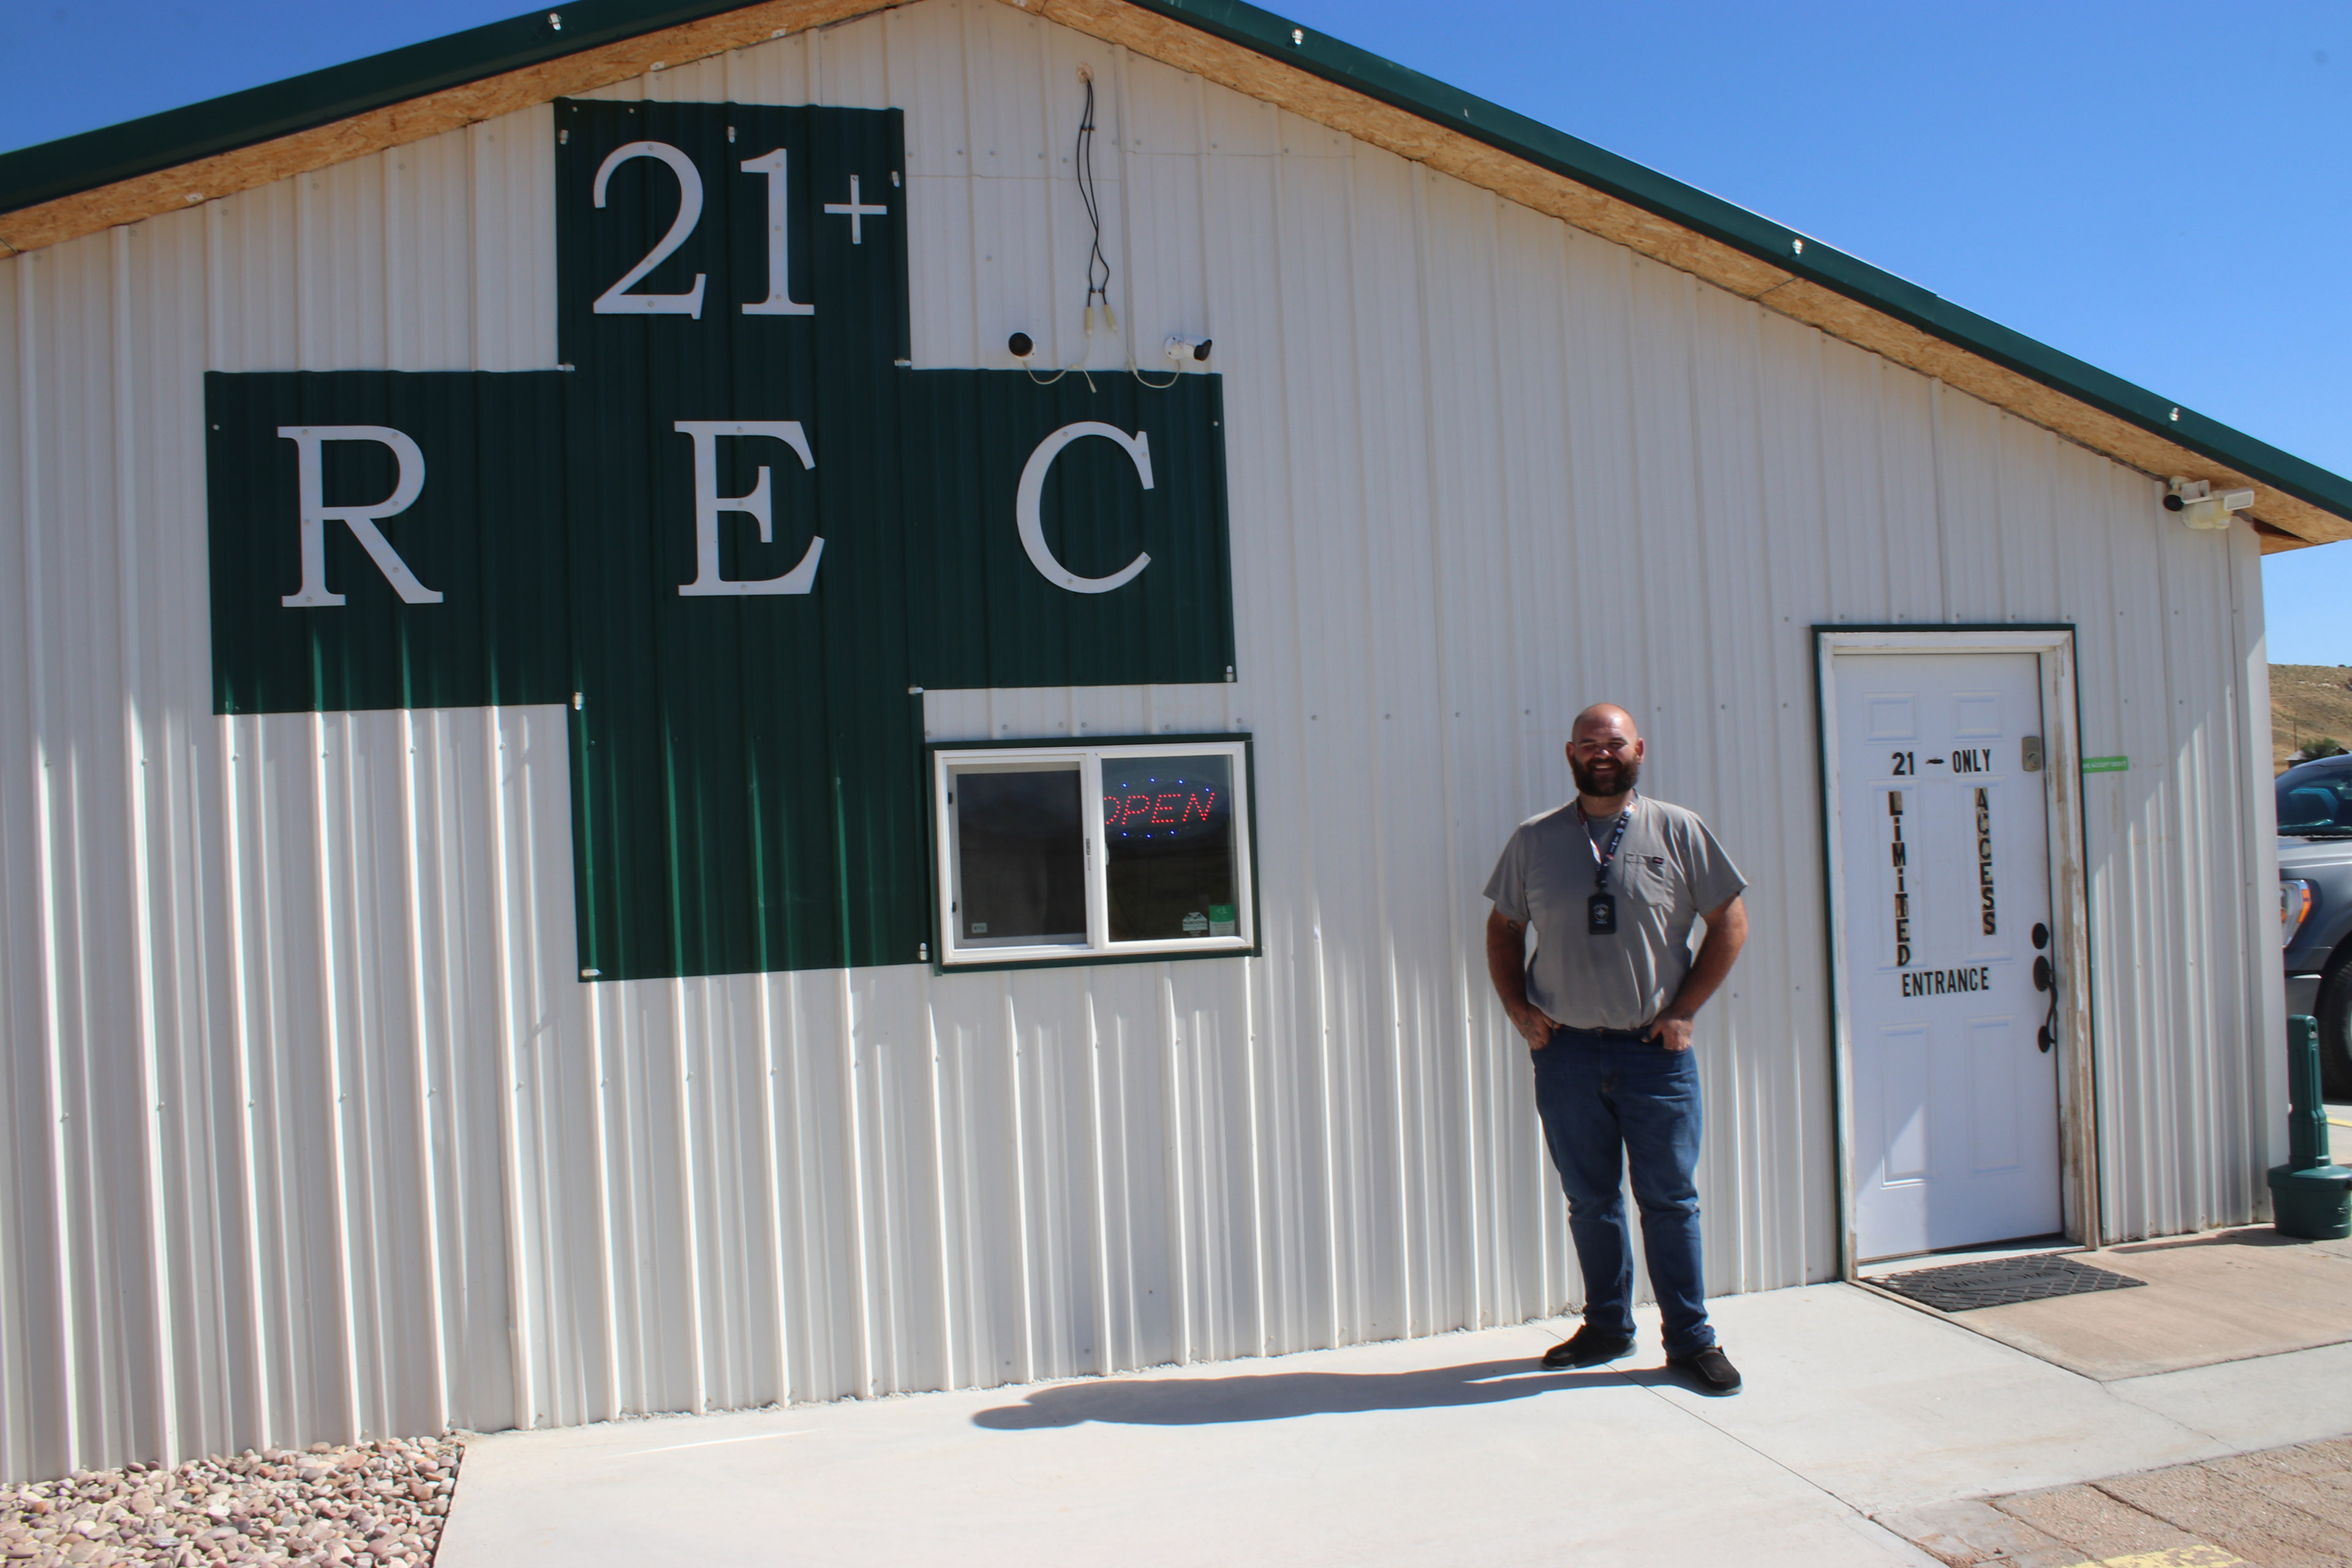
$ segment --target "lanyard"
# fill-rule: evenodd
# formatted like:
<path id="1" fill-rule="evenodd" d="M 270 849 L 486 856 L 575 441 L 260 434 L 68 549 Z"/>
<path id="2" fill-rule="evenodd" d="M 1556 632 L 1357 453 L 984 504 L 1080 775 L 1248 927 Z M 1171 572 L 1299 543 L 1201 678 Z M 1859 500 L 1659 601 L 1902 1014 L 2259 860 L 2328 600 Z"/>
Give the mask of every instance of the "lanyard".
<path id="1" fill-rule="evenodd" d="M 1605 853 L 1594 847 L 1590 835 L 1590 824 L 1580 800 L 1576 803 L 1579 819 L 1585 831 L 1585 840 L 1596 861 L 1595 892 L 1605 891 L 1607 874 L 1629 826 L 1633 805 L 1631 800 L 1618 817 Z"/>

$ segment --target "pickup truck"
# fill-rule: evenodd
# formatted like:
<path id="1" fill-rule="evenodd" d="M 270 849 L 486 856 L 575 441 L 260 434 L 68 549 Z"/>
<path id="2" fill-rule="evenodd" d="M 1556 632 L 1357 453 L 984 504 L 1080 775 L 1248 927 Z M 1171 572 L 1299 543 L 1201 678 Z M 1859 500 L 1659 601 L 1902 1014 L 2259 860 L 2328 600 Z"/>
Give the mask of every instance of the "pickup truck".
<path id="1" fill-rule="evenodd" d="M 2352 1099 L 2352 757 L 2337 756 L 2307 762 L 2290 768 L 2275 780 L 2287 1011 L 2317 1018 L 2325 1096 L 2331 1100 Z"/>

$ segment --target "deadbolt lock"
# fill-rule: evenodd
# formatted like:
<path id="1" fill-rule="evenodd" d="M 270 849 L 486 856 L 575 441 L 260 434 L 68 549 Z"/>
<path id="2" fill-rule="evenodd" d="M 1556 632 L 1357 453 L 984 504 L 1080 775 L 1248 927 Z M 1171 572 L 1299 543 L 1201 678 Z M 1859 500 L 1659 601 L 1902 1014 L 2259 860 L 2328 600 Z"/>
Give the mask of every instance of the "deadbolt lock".
<path id="1" fill-rule="evenodd" d="M 2021 739 L 2021 772 L 2032 773 L 2042 771 L 2043 764 L 2042 739 L 2039 736 L 2026 736 Z"/>

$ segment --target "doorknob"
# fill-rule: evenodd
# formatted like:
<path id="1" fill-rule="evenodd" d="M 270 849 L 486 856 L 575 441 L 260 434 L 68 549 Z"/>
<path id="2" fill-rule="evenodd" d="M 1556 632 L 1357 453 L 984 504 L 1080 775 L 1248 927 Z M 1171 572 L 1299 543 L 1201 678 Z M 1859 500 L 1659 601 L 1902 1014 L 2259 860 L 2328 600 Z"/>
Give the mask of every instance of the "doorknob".
<path id="1" fill-rule="evenodd" d="M 2055 1026 L 2058 1009 L 2054 970 L 2047 954 L 2037 954 L 2033 966 L 2033 981 L 2037 990 L 2049 993 L 2051 997 L 2049 1012 L 2037 1033 L 2037 1042 L 2040 1051 L 2046 1054 L 2053 1049 L 2056 1037 Z M 2037 925 L 2036 934 L 2043 929 Z"/>
<path id="2" fill-rule="evenodd" d="M 2054 983 L 2054 973 L 2047 955 L 2037 955 L 2033 967 L 2033 979 L 2037 991 L 2051 991 Z"/>

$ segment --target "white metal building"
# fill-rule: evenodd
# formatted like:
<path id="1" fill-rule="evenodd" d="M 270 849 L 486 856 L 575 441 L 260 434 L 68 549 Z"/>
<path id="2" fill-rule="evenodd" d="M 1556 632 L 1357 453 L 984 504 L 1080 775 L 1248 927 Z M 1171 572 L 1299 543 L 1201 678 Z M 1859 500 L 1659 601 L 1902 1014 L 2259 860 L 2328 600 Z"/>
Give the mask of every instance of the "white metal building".
<path id="1" fill-rule="evenodd" d="M 1579 1287 L 1517 1043 L 1484 976 L 1481 885 L 1511 826 L 1570 793 L 1559 742 L 1588 700 L 1626 703 L 1652 742 L 1647 788 L 1706 815 L 1750 879 L 1751 945 L 1701 1025 L 1709 1289 L 1748 1291 L 1839 1278 L 1865 1258 L 2026 1234 L 2112 1242 L 2258 1218 L 2284 1104 L 2259 553 L 2352 534 L 2352 486 L 1765 221 L 1248 6 L 1153 0 L 773 0 L 755 5 L 599 0 L 0 160 L 0 1476 L 376 1434 L 540 1425 L 1055 1377 L 1513 1322 L 1559 1311 Z M 908 800 L 870 851 L 773 884 L 840 919 L 840 957 L 602 959 L 593 770 L 596 647 L 573 563 L 570 665 L 475 700 L 245 700 L 229 672 L 249 628 L 357 625 L 354 660 L 434 625 L 429 510 L 468 430 L 486 474 L 526 416 L 451 400 L 549 397 L 578 479 L 621 377 L 569 356 L 621 295 L 686 299 L 658 270 L 567 295 L 567 244 L 629 180 L 708 184 L 714 226 L 850 134 L 904 138 L 852 188 L 817 190 L 767 300 L 831 320 L 835 268 L 903 245 L 905 343 L 857 386 L 953 371 L 924 432 L 976 452 L 966 489 L 1017 577 L 971 614 L 1013 639 L 1120 600 L 1076 560 L 1079 498 L 1014 542 L 1015 472 L 1073 475 L 1202 552 L 1206 632 L 1182 679 L 1091 684 L 1159 655 L 1070 652 L 1055 681 L 908 679 L 909 710 L 828 717 L 830 757 L 887 742 Z M 711 541 L 707 578 L 814 616 L 859 559 L 854 523 L 752 584 L 747 514 L 783 529 L 863 427 L 820 363 L 808 408 L 719 407 L 646 429 L 647 470 Z M 1089 878 L 1080 930 L 979 942 L 949 790 L 1021 759 L 1072 785 Z M 1120 935 L 1116 767 L 1180 754 L 1223 766 L 1225 901 L 1152 939 Z M 807 421 L 816 447 L 681 478 L 744 420 Z M 1112 328 L 1082 332 L 1094 232 L 1078 189 L 1086 78 Z M 1066 458 L 988 422 L 1088 354 L 1051 393 Z M 761 105 L 901 114 L 780 120 L 778 172 L 739 173 Z M 570 127 L 636 123 L 609 106 L 680 129 L 612 145 L 590 187 Z M 660 853 L 712 879 L 751 848 L 669 823 Z M 687 330 L 747 331 L 760 289 L 714 288 Z M 222 574 L 243 528 L 280 574 L 233 604 Z M 227 423 L 250 405 L 255 489 L 230 489 Z M 787 246 L 733 218 L 740 272 Z M 630 333 L 689 322 L 683 307 L 621 306 Z M 682 930 L 684 894 L 623 910 Z M 419 512 L 353 498 L 418 479 Z M 645 624 L 696 609 L 660 581 Z M 1177 372 L 1167 337 L 1213 343 Z"/>

